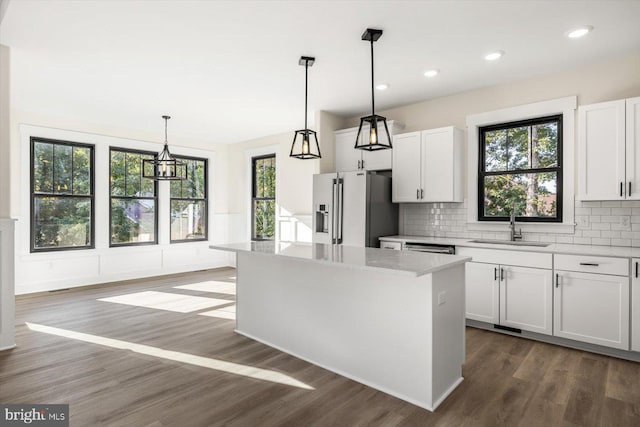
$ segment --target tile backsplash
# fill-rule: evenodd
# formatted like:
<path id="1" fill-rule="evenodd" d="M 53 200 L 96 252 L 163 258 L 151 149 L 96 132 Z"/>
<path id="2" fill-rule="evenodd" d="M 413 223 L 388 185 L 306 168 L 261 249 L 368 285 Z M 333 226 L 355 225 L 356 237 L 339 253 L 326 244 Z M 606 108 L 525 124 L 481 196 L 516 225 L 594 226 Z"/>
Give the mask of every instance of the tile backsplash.
<path id="1" fill-rule="evenodd" d="M 596 245 L 627 246 L 640 247 L 640 201 L 617 201 L 587 202 L 575 201 L 575 219 L 576 225 L 574 233 L 570 234 L 540 233 L 531 233 L 523 232 L 523 240 L 556 243 L 562 243 Z M 467 230 L 467 214 L 466 203 L 425 203 L 423 204 L 402 204 L 400 209 L 402 234 L 439 237 L 464 238 L 509 239 L 508 225 L 504 224 L 504 232 L 494 232 Z"/>

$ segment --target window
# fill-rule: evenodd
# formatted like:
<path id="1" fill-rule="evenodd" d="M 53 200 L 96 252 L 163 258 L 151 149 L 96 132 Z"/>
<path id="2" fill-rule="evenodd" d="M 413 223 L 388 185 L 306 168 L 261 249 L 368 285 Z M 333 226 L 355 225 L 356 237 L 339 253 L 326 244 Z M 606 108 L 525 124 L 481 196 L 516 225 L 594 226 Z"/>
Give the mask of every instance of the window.
<path id="1" fill-rule="evenodd" d="M 267 155 L 269 156 L 254 157 L 252 160 L 252 240 L 272 240 L 275 235 L 275 207 L 276 185 L 276 159 L 275 155 Z"/>
<path id="2" fill-rule="evenodd" d="M 155 153 L 116 148 L 110 148 L 110 246 L 116 246 L 146 244 L 157 244 L 157 184 L 154 180 L 142 177 L 143 159 L 154 159 Z"/>
<path id="3" fill-rule="evenodd" d="M 31 252 L 70 249 L 88 249 L 94 247 L 94 147 L 90 145 L 39 138 L 31 138 Z"/>
<path id="4" fill-rule="evenodd" d="M 562 115 L 554 116 L 490 126 L 479 128 L 480 145 L 478 183 L 478 220 L 483 221 L 508 221 L 513 208 L 518 221 L 543 222 L 562 222 Z"/>
<path id="5" fill-rule="evenodd" d="M 171 242 L 182 242 L 207 239 L 207 159 L 202 159 L 176 156 L 176 159 L 186 164 L 186 180 L 171 181 L 170 188 L 171 195 L 170 208 L 171 234 Z"/>

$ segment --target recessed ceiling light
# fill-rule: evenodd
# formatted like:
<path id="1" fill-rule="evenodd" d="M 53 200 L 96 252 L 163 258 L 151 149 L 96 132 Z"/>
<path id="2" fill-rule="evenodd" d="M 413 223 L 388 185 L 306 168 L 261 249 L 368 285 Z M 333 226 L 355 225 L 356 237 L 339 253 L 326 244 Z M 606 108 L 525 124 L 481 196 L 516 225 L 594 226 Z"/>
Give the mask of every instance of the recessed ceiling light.
<path id="1" fill-rule="evenodd" d="M 566 36 L 570 38 L 579 38 L 584 36 L 592 30 L 593 30 L 593 26 L 581 26 L 583 27 L 576 28 L 571 30 L 566 33 Z"/>
<path id="2" fill-rule="evenodd" d="M 390 85 L 382 83 L 384 84 L 380 84 L 376 85 L 376 89 L 382 91 L 387 90 L 389 86 Z"/>
<path id="3" fill-rule="evenodd" d="M 435 69 L 433 69 L 425 72 L 424 75 L 426 77 L 434 77 L 439 74 L 439 70 Z"/>
<path id="4" fill-rule="evenodd" d="M 488 61 L 493 61 L 498 59 L 502 57 L 505 53 L 505 52 L 500 50 L 498 51 L 492 52 L 486 55 L 485 55 L 484 59 Z"/>

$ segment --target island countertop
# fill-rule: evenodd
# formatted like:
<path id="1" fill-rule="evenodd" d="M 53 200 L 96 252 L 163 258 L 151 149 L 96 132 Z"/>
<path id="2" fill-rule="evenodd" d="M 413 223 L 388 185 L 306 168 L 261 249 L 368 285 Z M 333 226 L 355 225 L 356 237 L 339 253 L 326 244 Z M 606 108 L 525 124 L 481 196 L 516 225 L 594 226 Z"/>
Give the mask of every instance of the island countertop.
<path id="1" fill-rule="evenodd" d="M 364 270 L 377 270 L 386 273 L 417 277 L 443 270 L 470 261 L 471 257 L 402 251 L 374 248 L 357 247 L 340 245 L 279 242 L 269 241 L 254 241 L 228 244 L 216 244 L 210 245 L 211 249 L 234 252 L 247 252 L 260 255 L 289 257 L 311 262 L 335 265 L 340 267 Z"/>

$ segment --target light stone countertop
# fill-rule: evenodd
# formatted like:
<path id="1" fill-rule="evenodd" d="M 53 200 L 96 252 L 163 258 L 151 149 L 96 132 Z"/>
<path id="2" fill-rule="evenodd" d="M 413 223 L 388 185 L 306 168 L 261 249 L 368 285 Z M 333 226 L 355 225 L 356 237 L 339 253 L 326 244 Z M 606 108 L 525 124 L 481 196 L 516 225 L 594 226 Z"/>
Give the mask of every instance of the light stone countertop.
<path id="1" fill-rule="evenodd" d="M 447 245 L 451 245 L 463 247 L 535 252 L 542 253 L 567 254 L 580 255 L 605 256 L 631 258 L 640 258 L 640 248 L 633 247 L 588 245 L 566 244 L 551 243 L 546 247 L 537 246 L 515 245 L 503 244 L 475 243 L 471 240 L 483 240 L 480 239 L 442 238 L 436 237 L 401 235 L 381 237 L 379 240 L 397 242 L 414 242 Z M 531 242 L 537 244 L 540 242 Z"/>
<path id="2" fill-rule="evenodd" d="M 470 257 L 402 251 L 374 248 L 357 247 L 341 245 L 275 242 L 271 241 L 258 241 L 227 244 L 216 244 L 210 245 L 211 249 L 233 252 L 246 252 L 266 256 L 277 256 L 290 257 L 311 262 L 327 264 L 360 270 L 374 270 L 386 273 L 417 277 L 428 274 L 470 261 Z"/>

